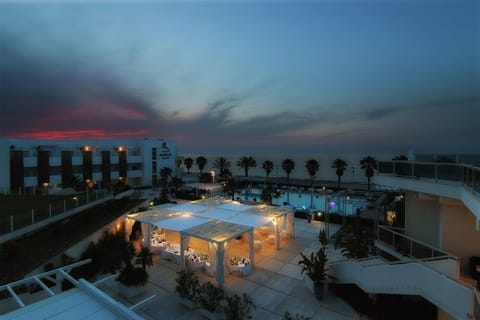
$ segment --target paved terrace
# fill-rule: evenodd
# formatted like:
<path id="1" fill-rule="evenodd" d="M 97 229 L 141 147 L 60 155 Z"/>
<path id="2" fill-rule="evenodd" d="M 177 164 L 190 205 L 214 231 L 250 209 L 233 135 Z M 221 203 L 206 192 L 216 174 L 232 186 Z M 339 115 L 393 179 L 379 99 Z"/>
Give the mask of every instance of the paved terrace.
<path id="1" fill-rule="evenodd" d="M 301 269 L 297 264 L 301 257 L 299 251 L 308 254 L 319 249 L 318 232 L 325 226 L 323 222 L 313 221 L 309 223 L 303 219 L 295 219 L 295 239 L 282 241 L 282 248 L 276 251 L 273 245 L 264 244 L 262 248 L 255 251 L 255 266 L 249 276 L 243 278 L 239 275 L 226 273 L 224 288 L 227 294 L 240 294 L 244 292 L 251 295 L 256 306 L 253 315 L 253 319 L 281 319 L 287 310 L 292 315 L 299 314 L 316 319 L 360 319 L 358 315 L 351 306 L 330 292 L 325 296 L 323 301 L 318 301 L 303 283 L 303 277 L 300 273 Z M 178 297 L 175 293 L 175 281 L 178 265 L 159 256 L 154 256 L 154 267 L 149 269 L 149 282 L 147 286 L 147 292 L 128 300 L 118 296 L 118 284 L 113 280 L 98 286 L 104 291 L 127 306 L 133 305 L 154 294 L 155 298 L 135 308 L 136 312 L 146 319 L 203 319 L 197 311 L 188 309 L 181 305 Z M 215 283 L 215 278 L 207 276 L 202 269 L 195 272 L 200 278 L 201 283 L 208 281 Z M 340 258 L 337 252 L 329 249 L 329 260 L 334 261 Z M 339 229 L 339 225 L 331 225 L 330 229 L 332 233 Z"/>

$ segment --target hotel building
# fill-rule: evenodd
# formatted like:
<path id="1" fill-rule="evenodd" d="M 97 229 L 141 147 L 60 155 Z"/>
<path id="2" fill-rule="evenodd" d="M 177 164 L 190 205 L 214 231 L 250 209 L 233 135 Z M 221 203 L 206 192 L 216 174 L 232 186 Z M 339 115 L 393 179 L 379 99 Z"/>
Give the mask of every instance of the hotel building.
<path id="1" fill-rule="evenodd" d="M 177 147 L 175 142 L 162 140 L 36 140 L 0 138 L 0 192 L 5 193 L 33 193 L 37 187 L 59 188 L 71 186 L 75 178 L 90 181 L 100 187 L 121 181 L 132 186 L 158 186 L 160 170 L 165 167 L 172 169 L 172 176 L 176 176 L 176 169 Z"/>

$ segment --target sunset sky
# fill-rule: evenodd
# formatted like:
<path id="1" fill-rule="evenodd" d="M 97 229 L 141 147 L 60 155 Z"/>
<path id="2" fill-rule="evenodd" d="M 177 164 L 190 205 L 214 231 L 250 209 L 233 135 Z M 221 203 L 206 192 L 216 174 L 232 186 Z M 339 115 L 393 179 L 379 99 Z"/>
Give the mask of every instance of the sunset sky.
<path id="1" fill-rule="evenodd" d="M 480 0 L 394 0 L 284 1 L 242 2 L 228 1 L 72 2 L 7 2 L 0 0 L 0 136 L 57 139 L 100 138 L 163 138 L 177 141 L 180 152 L 230 152 L 275 153 L 287 149 L 297 153 L 347 151 L 404 153 L 411 148 L 420 151 L 472 152 L 480 149 Z"/>

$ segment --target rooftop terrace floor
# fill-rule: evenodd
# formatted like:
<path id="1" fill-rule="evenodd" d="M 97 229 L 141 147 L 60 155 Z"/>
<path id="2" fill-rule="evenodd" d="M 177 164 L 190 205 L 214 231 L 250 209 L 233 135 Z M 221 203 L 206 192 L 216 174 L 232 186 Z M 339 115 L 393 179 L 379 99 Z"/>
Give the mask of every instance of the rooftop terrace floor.
<path id="1" fill-rule="evenodd" d="M 295 219 L 295 239 L 283 240 L 281 250 L 275 250 L 273 244 L 264 244 L 262 248 L 255 250 L 255 264 L 251 274 L 243 278 L 239 275 L 226 273 L 224 287 L 227 294 L 236 294 L 246 293 L 250 294 L 257 308 L 253 312 L 253 319 L 281 319 L 287 310 L 293 317 L 297 314 L 310 317 L 314 319 L 359 319 L 360 317 L 351 306 L 329 291 L 322 301 L 317 300 L 304 284 L 300 266 L 296 263 L 301 259 L 299 252 L 308 254 L 321 248 L 318 239 L 319 230 L 325 227 L 323 222 L 313 221 L 309 223 L 303 219 Z M 105 282 L 99 286 L 105 292 L 126 305 L 131 306 L 155 293 L 156 297 L 134 309 L 144 319 L 202 319 L 198 311 L 188 309 L 179 303 L 179 299 L 175 292 L 175 284 L 176 273 L 179 269 L 178 265 L 159 256 L 154 256 L 154 267 L 149 269 L 149 281 L 145 293 L 130 299 L 124 299 L 118 295 L 118 284 L 114 280 Z M 209 277 L 202 269 L 196 271 L 201 283 L 208 281 L 215 283 L 215 277 Z M 336 251 L 329 249 L 328 253 L 330 262 L 343 258 Z M 332 234 L 341 226 L 331 225 L 329 230 Z"/>

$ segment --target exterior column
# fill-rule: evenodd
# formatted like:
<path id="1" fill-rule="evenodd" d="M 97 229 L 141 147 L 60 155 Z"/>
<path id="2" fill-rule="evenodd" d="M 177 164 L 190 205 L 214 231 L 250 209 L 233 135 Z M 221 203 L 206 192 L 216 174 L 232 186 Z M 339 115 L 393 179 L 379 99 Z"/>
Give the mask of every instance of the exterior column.
<path id="1" fill-rule="evenodd" d="M 220 242 L 219 244 L 218 242 L 217 255 L 217 285 L 222 288 L 224 285 L 224 250 L 225 242 Z"/>
<path id="2" fill-rule="evenodd" d="M 252 263 L 252 268 L 254 265 L 254 234 L 253 227 L 249 233 L 250 241 L 249 240 L 250 247 L 249 245 L 250 250 L 249 254 L 251 263 Z"/>

